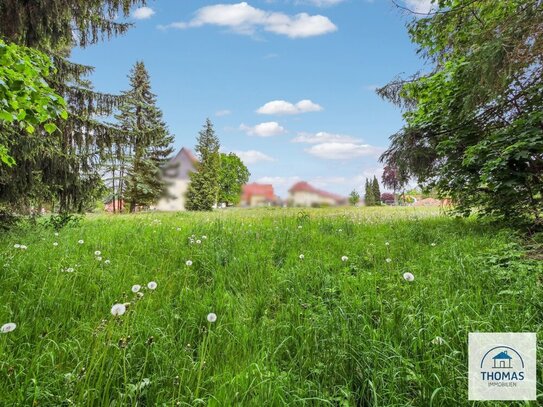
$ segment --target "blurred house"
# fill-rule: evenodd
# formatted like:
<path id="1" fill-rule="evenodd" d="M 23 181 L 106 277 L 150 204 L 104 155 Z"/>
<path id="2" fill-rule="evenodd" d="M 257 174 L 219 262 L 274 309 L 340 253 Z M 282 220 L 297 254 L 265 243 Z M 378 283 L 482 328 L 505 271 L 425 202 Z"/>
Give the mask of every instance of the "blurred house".
<path id="1" fill-rule="evenodd" d="M 272 184 L 266 184 L 250 183 L 252 184 L 247 184 L 242 187 L 242 195 L 240 203 L 243 206 L 255 207 L 270 206 L 274 205 L 279 204 L 279 198 L 274 194 L 274 190 Z"/>
<path id="2" fill-rule="evenodd" d="M 198 160 L 194 154 L 188 149 L 183 147 L 175 157 L 168 163 L 165 175 L 165 181 L 169 184 L 168 191 L 168 195 L 160 200 L 154 209 L 161 211 L 185 211 L 185 195 L 187 191 L 190 180 L 190 173 L 195 171 Z"/>
<path id="3" fill-rule="evenodd" d="M 290 205 L 295 206 L 309 207 L 328 206 L 335 206 L 347 204 L 347 198 L 318 189 L 306 182 L 302 181 L 297 183 L 290 188 L 288 201 Z"/>

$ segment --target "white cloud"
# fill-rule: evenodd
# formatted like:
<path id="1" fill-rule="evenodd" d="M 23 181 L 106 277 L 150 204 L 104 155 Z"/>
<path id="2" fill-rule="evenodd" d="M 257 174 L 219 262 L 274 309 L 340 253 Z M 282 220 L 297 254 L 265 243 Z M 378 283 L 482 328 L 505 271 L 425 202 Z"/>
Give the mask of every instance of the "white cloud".
<path id="1" fill-rule="evenodd" d="M 152 8 L 146 7 L 142 7 L 135 9 L 132 14 L 132 17 L 138 20 L 142 20 L 151 18 L 155 13 L 155 12 Z"/>
<path id="2" fill-rule="evenodd" d="M 280 124 L 276 122 L 265 122 L 251 127 L 244 124 L 240 125 L 240 129 L 246 132 L 249 136 L 265 137 L 269 137 L 281 135 L 287 132 Z"/>
<path id="3" fill-rule="evenodd" d="M 247 151 L 234 151 L 235 154 L 247 165 L 253 164 L 264 161 L 270 162 L 275 161 L 275 159 L 259 151 L 253 150 Z"/>
<path id="4" fill-rule="evenodd" d="M 343 143 L 355 143 L 359 141 L 359 140 L 353 137 L 346 135 L 335 134 L 324 132 L 319 132 L 314 134 L 302 132 L 297 134 L 299 135 L 290 141 L 297 143 L 317 144 L 330 142 Z"/>
<path id="5" fill-rule="evenodd" d="M 206 25 L 213 25 L 227 28 L 238 34 L 252 35 L 260 29 L 269 32 L 294 38 L 305 38 L 327 34 L 337 30 L 337 26 L 325 16 L 302 13 L 294 15 L 289 15 L 278 12 L 270 12 L 253 7 L 245 2 L 234 4 L 220 4 L 203 7 L 197 10 L 194 18 L 188 22 L 176 22 L 162 28 L 174 28 L 183 29 L 199 27 Z"/>
<path id="6" fill-rule="evenodd" d="M 322 106 L 315 103 L 310 100 L 302 100 L 295 104 L 282 100 L 275 100 L 267 103 L 258 109 L 257 113 L 261 114 L 272 115 L 292 115 L 310 112 L 315 112 L 323 110 Z"/>
<path id="7" fill-rule="evenodd" d="M 301 177 L 297 176 L 290 176 L 286 177 L 276 176 L 266 176 L 260 178 L 255 181 L 258 183 L 267 184 L 271 184 L 275 187 L 280 187 L 291 186 L 297 182 L 301 181 Z"/>
<path id="8" fill-rule="evenodd" d="M 305 151 L 319 158 L 335 160 L 341 160 L 352 159 L 362 157 L 376 157 L 383 151 L 381 148 L 375 147 L 367 144 L 357 143 L 327 142 L 326 143 L 316 144 Z"/>
<path id="9" fill-rule="evenodd" d="M 426 14 L 432 11 L 436 4 L 432 4 L 432 0 L 405 0 L 405 4 L 407 8 L 416 13 L 419 13 Z"/>
<path id="10" fill-rule="evenodd" d="M 220 110 L 215 113 L 215 115 L 219 117 L 226 116 L 230 115 L 232 112 L 230 110 L 226 109 L 222 110 Z"/>

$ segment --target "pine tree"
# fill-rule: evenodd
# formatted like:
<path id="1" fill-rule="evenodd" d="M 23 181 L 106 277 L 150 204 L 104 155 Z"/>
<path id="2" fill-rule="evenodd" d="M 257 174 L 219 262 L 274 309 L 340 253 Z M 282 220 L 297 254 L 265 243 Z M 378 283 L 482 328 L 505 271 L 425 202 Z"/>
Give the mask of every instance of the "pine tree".
<path id="1" fill-rule="evenodd" d="M 122 177 L 120 189 L 124 189 L 124 199 L 130 203 L 130 211 L 134 212 L 137 206 L 148 206 L 157 201 L 166 193 L 167 186 L 163 178 L 163 169 L 173 151 L 172 144 L 174 137 L 170 135 L 162 117 L 162 113 L 156 105 L 156 97 L 151 90 L 150 77 L 143 62 L 137 62 L 129 75 L 130 83 L 130 90 L 123 93 L 123 101 L 119 107 L 120 113 L 115 117 L 119 122 L 120 134 L 125 134 L 125 138 L 120 139 L 121 143 L 126 142 L 125 147 L 121 144 L 117 149 L 126 150 L 122 154 L 123 164 L 119 168 L 124 167 L 124 173 Z M 127 164 L 126 157 L 130 157 Z"/>
<path id="2" fill-rule="evenodd" d="M 191 173 L 189 186 L 186 197 L 186 209 L 193 211 L 210 211 L 218 201 L 220 172 L 220 154 L 219 152 L 220 144 L 219 140 L 214 131 L 212 122 L 208 119 L 200 132 L 197 141 L 196 151 L 200 162 L 196 165 L 196 172 Z"/>
<path id="3" fill-rule="evenodd" d="M 374 200 L 374 205 L 381 205 L 381 196 L 379 183 L 376 177 L 375 175 L 373 181 L 371 185 L 371 189 L 373 194 Z"/>

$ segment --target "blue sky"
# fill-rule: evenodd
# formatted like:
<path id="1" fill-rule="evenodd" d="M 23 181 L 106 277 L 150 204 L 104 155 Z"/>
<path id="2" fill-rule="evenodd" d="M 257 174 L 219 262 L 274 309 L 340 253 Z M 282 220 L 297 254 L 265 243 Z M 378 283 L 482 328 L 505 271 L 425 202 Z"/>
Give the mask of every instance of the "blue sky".
<path id="1" fill-rule="evenodd" d="M 86 49 L 75 49 L 72 55 L 74 61 L 96 66 L 92 79 L 97 90 L 118 93 L 128 87 L 127 73 L 137 60 L 144 61 L 151 75 L 153 89 L 170 130 L 176 136 L 175 148 L 194 147 L 197 134 L 208 116 L 214 122 L 223 150 L 237 152 L 249 167 L 252 181 L 272 183 L 279 195 L 286 197 L 288 188 L 296 181 L 305 180 L 320 188 L 346 195 L 354 188 L 361 191 L 365 177 L 380 176 L 382 170 L 377 158 L 388 145 L 388 137 L 402 126 L 401 111 L 374 94 L 375 87 L 386 83 L 401 73 L 411 74 L 424 68 L 407 36 L 405 25 L 410 16 L 395 7 L 391 0 L 254 0 L 250 2 L 157 0 L 149 2 L 146 8 L 135 9 L 129 19 L 136 25 L 125 35 Z M 420 13 L 427 10 L 429 0 L 399 0 L 404 5 Z"/>

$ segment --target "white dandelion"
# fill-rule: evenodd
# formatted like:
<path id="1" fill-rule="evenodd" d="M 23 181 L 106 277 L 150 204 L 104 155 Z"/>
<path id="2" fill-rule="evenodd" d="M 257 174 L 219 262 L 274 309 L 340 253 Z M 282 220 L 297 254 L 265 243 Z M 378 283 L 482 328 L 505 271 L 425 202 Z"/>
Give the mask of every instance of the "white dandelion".
<path id="1" fill-rule="evenodd" d="M 67 267 L 66 272 L 71 273 L 73 273 L 75 271 L 74 268 L 70 268 L 72 267 L 68 268 Z"/>
<path id="2" fill-rule="evenodd" d="M 391 263 L 392 261 L 392 259 L 388 258 L 387 258 L 384 260 L 388 263 Z"/>
<path id="3" fill-rule="evenodd" d="M 204 234 L 202 237 L 203 240 L 206 240 L 207 238 L 206 234 L 205 236 Z"/>
<path id="4" fill-rule="evenodd" d="M 303 260 L 305 258 L 304 254 L 300 254 L 299 257 L 299 259 Z"/>
<path id="5" fill-rule="evenodd" d="M 141 285 L 133 285 L 131 289 L 132 292 L 134 293 L 138 293 L 140 291 L 141 287 Z"/>
<path id="6" fill-rule="evenodd" d="M 386 243 L 385 241 L 385 245 L 388 246 L 391 244 L 387 241 Z"/>
<path id="7" fill-rule="evenodd" d="M 27 246 L 25 245 L 21 245 L 20 248 L 22 250 L 27 250 Z"/>
<path id="8" fill-rule="evenodd" d="M 200 240 L 196 240 L 197 245 L 198 244 L 201 244 L 203 242 Z"/>
<path id="9" fill-rule="evenodd" d="M 118 303 L 118 304 L 113 305 L 111 309 L 111 314 L 114 316 L 122 316 L 126 311 L 126 306 L 123 304 Z"/>
<path id="10" fill-rule="evenodd" d="M 53 246 L 57 247 L 59 245 L 58 242 L 54 242 L 53 245 Z"/>
<path id="11" fill-rule="evenodd" d="M 14 248 L 16 249 L 20 249 L 21 247 L 21 245 L 19 244 L 14 244 Z"/>
<path id="12" fill-rule="evenodd" d="M 111 263 L 109 259 L 107 259 L 103 262 L 107 265 L 109 265 Z"/>
<path id="13" fill-rule="evenodd" d="M 185 266 L 190 266 L 188 267 L 192 266 L 193 262 L 191 260 L 187 260 L 185 264 L 187 265 Z"/>
<path id="14" fill-rule="evenodd" d="M 403 278 L 407 281 L 410 282 L 414 281 L 415 278 L 413 274 L 409 272 L 407 272 L 403 274 Z"/>
<path id="15" fill-rule="evenodd" d="M 211 323 L 212 323 L 216 322 L 217 318 L 217 315 L 214 313 L 209 313 L 207 316 L 207 320 Z"/>
<path id="16" fill-rule="evenodd" d="M 344 263 L 345 262 L 348 260 L 348 257 L 346 256 L 342 256 L 341 259 Z"/>
<path id="17" fill-rule="evenodd" d="M 338 233 L 339 231 L 341 234 L 342 230 L 343 229 L 338 229 Z"/>
<path id="18" fill-rule="evenodd" d="M 11 332 L 15 330 L 17 326 L 15 323 L 10 322 L 5 324 L 0 327 L 0 332 L 3 333 L 7 333 Z"/>
<path id="19" fill-rule="evenodd" d="M 302 229 L 302 226 L 300 225 L 299 224 L 298 229 Z"/>
<path id="20" fill-rule="evenodd" d="M 79 239 L 78 244 L 84 244 L 84 240 L 80 240 Z"/>
<path id="21" fill-rule="evenodd" d="M 94 254 L 96 256 L 101 256 L 101 251 L 95 251 Z"/>
<path id="22" fill-rule="evenodd" d="M 430 244 L 432 245 L 430 246 L 435 247 L 436 245 L 436 243 L 434 242 Z"/>
<path id="23" fill-rule="evenodd" d="M 148 283 L 147 286 L 150 290 L 155 290 L 157 287 L 157 283 L 154 281 L 152 281 Z"/>
<path id="24" fill-rule="evenodd" d="M 102 257 L 98 256 L 97 258 L 96 256 L 96 260 L 100 262 L 102 261 Z"/>

